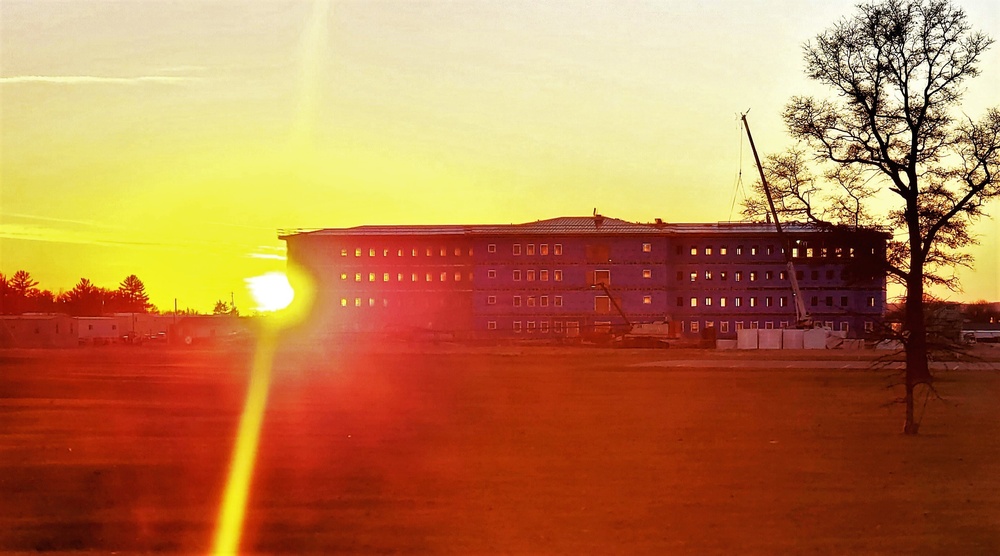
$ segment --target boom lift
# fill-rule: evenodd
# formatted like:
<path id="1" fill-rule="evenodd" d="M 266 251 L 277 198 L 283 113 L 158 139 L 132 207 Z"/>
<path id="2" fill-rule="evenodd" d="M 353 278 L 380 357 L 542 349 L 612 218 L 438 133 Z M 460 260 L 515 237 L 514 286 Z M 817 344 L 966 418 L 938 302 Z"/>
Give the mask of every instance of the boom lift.
<path id="1" fill-rule="evenodd" d="M 625 347 L 642 347 L 669 348 L 668 340 L 678 338 L 671 330 L 669 322 L 633 323 L 628 317 L 612 294 L 607 285 L 601 281 L 597 281 L 592 287 L 601 289 L 607 296 L 611 304 L 617 311 L 624 321 L 626 328 L 624 333 L 620 335 L 612 334 L 613 339 Z"/>
<path id="2" fill-rule="evenodd" d="M 785 259 L 787 271 L 793 292 L 793 298 L 796 315 L 796 328 L 812 328 L 813 321 L 805 306 L 798 283 L 792 256 L 792 242 L 781 226 L 769 186 L 764 173 L 750 130 L 745 113 L 742 113 L 741 118 L 748 137 L 768 203 L 771 215 L 773 217 L 776 229 L 783 244 L 783 252 Z"/>

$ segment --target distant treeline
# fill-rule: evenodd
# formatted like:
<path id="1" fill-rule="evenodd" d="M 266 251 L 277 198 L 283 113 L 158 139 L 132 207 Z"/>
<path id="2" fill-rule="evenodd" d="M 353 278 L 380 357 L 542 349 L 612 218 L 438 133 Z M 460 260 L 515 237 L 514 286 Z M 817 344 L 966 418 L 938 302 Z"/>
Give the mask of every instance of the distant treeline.
<path id="1" fill-rule="evenodd" d="M 51 290 L 41 289 L 28 271 L 19 270 L 9 277 L 0 272 L 0 314 L 49 313 L 64 313 L 76 316 L 97 316 L 108 314 L 129 312 L 142 313 L 158 313 L 156 307 L 150 303 L 143 282 L 134 274 L 125 277 L 117 289 L 108 289 L 94 285 L 90 280 L 83 278 L 70 290 L 56 295 Z"/>

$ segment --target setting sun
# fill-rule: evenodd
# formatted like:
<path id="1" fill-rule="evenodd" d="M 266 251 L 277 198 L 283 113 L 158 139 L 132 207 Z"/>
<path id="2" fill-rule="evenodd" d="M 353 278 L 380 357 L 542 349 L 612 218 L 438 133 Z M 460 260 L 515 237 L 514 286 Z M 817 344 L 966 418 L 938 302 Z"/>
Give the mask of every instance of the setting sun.
<path id="1" fill-rule="evenodd" d="M 245 279 L 247 287 L 256 304 L 255 310 L 266 312 L 278 311 L 284 309 L 290 305 L 294 298 L 295 293 L 285 274 L 281 272 L 270 272 L 265 274 Z"/>

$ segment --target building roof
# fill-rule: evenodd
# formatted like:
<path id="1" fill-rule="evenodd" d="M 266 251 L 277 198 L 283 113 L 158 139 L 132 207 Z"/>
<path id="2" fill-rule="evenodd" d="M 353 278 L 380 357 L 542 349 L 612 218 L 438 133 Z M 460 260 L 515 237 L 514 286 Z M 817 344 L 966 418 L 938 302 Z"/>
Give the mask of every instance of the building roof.
<path id="1" fill-rule="evenodd" d="M 464 235 L 483 236 L 512 235 L 659 235 L 667 236 L 674 235 L 756 234 L 776 232 L 774 224 L 763 222 L 672 223 L 666 223 L 658 220 L 654 223 L 637 223 L 596 214 L 592 216 L 566 216 L 518 224 L 496 225 L 368 225 L 346 228 L 304 229 L 292 229 L 278 230 L 279 239 L 287 240 L 292 237 L 309 236 L 440 236 L 445 235 L 460 236 Z M 817 232 L 821 229 L 813 225 L 797 222 L 784 223 L 782 228 L 791 233 Z"/>

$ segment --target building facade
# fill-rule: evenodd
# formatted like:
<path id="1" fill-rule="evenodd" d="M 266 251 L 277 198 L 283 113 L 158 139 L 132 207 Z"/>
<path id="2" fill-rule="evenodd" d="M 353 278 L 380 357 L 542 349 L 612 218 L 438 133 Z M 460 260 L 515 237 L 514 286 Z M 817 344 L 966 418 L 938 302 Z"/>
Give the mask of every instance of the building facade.
<path id="1" fill-rule="evenodd" d="M 796 325 L 795 302 L 784 251 L 790 249 L 803 301 L 817 325 L 846 332 L 852 338 L 874 330 L 885 309 L 885 278 L 883 272 L 887 234 L 867 230 L 847 231 L 827 230 L 801 225 L 787 225 L 787 246 L 771 224 L 733 223 L 699 224 L 636 223 L 595 215 L 591 217 L 566 217 L 505 226 L 368 226 L 283 233 L 279 237 L 287 242 L 289 262 L 309 272 L 316 286 L 315 314 L 324 328 L 337 331 L 378 332 L 436 331 L 477 338 L 561 338 L 626 331 L 635 323 L 668 322 L 678 335 L 697 338 L 709 329 L 718 337 L 734 337 L 739 328 L 782 328 Z"/>

